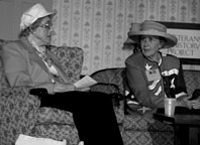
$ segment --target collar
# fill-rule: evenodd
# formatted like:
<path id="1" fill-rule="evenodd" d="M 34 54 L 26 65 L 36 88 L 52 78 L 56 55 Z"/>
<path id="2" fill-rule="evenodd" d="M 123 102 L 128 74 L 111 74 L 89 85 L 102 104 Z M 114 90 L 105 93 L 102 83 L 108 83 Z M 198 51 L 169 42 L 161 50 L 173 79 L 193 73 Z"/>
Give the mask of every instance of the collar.
<path id="1" fill-rule="evenodd" d="M 161 65 L 163 61 L 163 54 L 160 52 L 158 52 L 160 56 L 160 59 L 158 61 L 154 61 L 149 59 L 143 55 L 143 57 L 147 60 L 149 60 L 147 62 L 155 63 L 159 66 L 161 66 Z"/>
<path id="2" fill-rule="evenodd" d="M 36 50 L 38 53 L 43 54 L 47 52 L 45 52 L 46 50 L 45 46 L 40 46 L 36 43 L 32 37 L 28 37 L 28 40 L 31 44 Z"/>

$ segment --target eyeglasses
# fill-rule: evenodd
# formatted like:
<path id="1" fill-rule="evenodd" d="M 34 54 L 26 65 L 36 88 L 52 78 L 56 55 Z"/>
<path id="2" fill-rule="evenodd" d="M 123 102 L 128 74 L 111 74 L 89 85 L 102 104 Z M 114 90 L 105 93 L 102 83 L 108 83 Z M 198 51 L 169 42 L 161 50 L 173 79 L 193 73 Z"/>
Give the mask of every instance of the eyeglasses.
<path id="1" fill-rule="evenodd" d="M 48 23 L 44 24 L 40 24 L 39 27 L 45 28 L 50 30 L 52 26 L 52 24 L 51 23 Z"/>

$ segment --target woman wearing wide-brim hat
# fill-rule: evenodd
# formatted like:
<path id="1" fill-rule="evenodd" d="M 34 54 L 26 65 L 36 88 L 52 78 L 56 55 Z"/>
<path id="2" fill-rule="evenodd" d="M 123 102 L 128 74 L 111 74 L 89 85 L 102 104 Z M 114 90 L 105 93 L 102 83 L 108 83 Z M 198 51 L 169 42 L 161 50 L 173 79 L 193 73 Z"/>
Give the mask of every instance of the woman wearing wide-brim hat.
<path id="1" fill-rule="evenodd" d="M 184 106 L 190 108 L 192 107 L 190 102 L 185 98 L 189 98 L 187 94 L 186 87 L 184 79 L 180 61 L 177 57 L 170 55 L 164 54 L 159 51 L 160 49 L 172 47 L 176 45 L 178 40 L 174 35 L 167 33 L 167 28 L 162 24 L 151 20 L 147 20 L 141 23 L 138 31 L 129 32 L 129 37 L 133 40 L 139 42 L 141 47 L 141 52 L 132 55 L 127 58 L 125 62 L 126 68 L 126 75 L 127 79 L 126 92 L 133 94 L 129 99 L 133 99 L 128 101 L 129 111 L 136 110 L 142 113 L 148 112 L 150 110 L 154 110 L 157 108 L 164 108 L 164 97 L 173 97 L 177 98 L 177 106 Z"/>

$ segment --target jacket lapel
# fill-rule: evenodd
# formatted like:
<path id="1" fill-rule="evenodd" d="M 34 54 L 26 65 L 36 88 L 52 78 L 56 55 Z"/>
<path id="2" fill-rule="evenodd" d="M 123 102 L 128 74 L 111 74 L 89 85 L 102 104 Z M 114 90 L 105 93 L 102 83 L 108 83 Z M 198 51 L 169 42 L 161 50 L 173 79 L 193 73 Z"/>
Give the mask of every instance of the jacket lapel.
<path id="1" fill-rule="evenodd" d="M 49 73 L 49 72 L 45 64 L 41 59 L 36 52 L 35 48 L 31 45 L 27 38 L 21 38 L 21 43 L 25 50 L 26 49 L 28 51 L 30 59 L 35 62 L 48 73 Z"/>
<path id="2" fill-rule="evenodd" d="M 48 73 L 49 73 L 49 71 L 45 64 L 42 60 L 38 55 L 36 52 L 35 48 L 31 45 L 27 38 L 22 38 L 21 41 L 22 44 L 27 51 L 28 49 L 30 59 L 35 62 L 39 65 Z M 47 56 L 52 59 L 52 62 L 53 64 L 56 68 L 59 74 L 59 75 L 65 83 L 69 83 L 66 76 L 66 73 L 63 71 L 62 66 L 61 66 L 59 61 L 55 55 L 47 49 L 46 52 L 47 50 Z"/>

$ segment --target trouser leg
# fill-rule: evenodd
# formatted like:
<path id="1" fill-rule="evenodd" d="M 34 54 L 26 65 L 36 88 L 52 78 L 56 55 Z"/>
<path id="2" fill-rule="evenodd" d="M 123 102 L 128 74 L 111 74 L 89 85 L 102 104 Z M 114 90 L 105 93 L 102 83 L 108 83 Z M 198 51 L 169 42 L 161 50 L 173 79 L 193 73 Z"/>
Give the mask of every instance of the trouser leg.
<path id="1" fill-rule="evenodd" d="M 58 94 L 45 97 L 42 97 L 41 102 L 41 106 L 45 106 L 59 108 L 57 109 L 67 110 L 73 113 L 73 115 L 74 121 L 79 133 L 80 139 L 84 141 L 86 145 L 109 145 L 113 144 L 118 145 L 123 145 L 122 141 L 118 126 L 113 108 L 111 97 L 108 95 L 103 93 L 83 92 L 68 92 L 66 93 L 62 93 Z"/>

